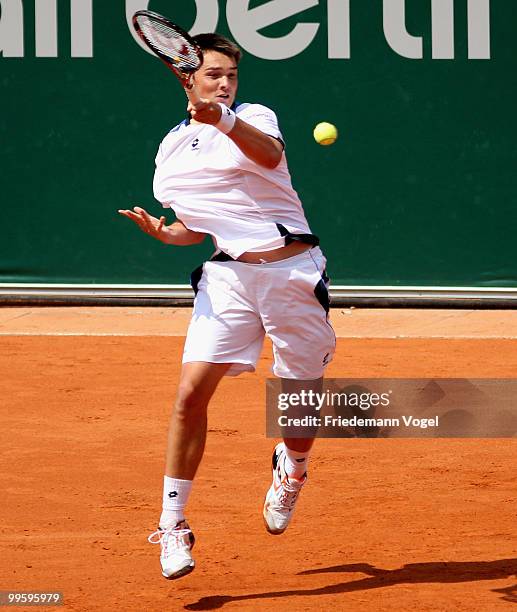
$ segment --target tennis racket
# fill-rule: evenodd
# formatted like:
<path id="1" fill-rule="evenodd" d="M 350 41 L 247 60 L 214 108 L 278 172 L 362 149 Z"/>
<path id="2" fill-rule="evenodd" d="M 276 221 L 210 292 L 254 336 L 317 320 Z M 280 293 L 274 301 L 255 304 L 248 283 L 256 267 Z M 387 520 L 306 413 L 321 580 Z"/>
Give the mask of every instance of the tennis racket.
<path id="1" fill-rule="evenodd" d="M 202 51 L 187 32 L 160 14 L 146 10 L 140 10 L 135 13 L 132 19 L 133 26 L 136 32 L 146 45 L 172 70 L 185 90 L 188 98 L 194 106 L 201 101 L 195 90 L 191 81 L 193 73 L 199 69 L 203 62 Z"/>

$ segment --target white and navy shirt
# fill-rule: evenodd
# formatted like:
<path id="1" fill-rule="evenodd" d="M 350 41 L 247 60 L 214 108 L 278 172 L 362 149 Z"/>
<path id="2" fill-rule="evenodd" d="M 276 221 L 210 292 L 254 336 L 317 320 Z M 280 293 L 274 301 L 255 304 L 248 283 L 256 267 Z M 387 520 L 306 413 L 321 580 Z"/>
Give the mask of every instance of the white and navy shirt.
<path id="1" fill-rule="evenodd" d="M 189 229 L 211 235 L 217 248 L 235 259 L 246 251 L 264 251 L 284 246 L 285 240 L 280 234 L 277 224 L 281 224 L 292 234 L 311 234 L 298 195 L 292 186 L 285 155 L 275 169 L 264 168 L 246 157 L 233 141 L 213 126 L 205 124 L 193 124 L 186 120 L 173 129 L 163 140 L 157 154 L 153 188 L 155 197 L 163 206 L 173 208 L 177 218 Z M 275 113 L 267 107 L 257 104 L 240 104 L 234 108 L 237 116 L 268 135 L 283 140 Z"/>

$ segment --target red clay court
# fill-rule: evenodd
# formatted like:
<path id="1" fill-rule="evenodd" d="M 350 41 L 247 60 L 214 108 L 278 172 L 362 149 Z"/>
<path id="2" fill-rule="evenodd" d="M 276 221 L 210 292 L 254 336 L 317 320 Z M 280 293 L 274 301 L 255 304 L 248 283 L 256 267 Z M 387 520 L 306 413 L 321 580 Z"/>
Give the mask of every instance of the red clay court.
<path id="1" fill-rule="evenodd" d="M 510 610 L 517 601 L 516 440 L 512 439 L 403 440 L 318 439 L 311 461 L 308 486 L 303 491 L 292 526 L 281 538 L 266 534 L 260 510 L 270 478 L 269 459 L 275 441 L 265 438 L 265 378 L 270 375 L 270 345 L 266 344 L 257 373 L 224 380 L 210 407 L 208 447 L 186 511 L 197 538 L 195 572 L 171 583 L 160 577 L 158 548 L 146 543 L 159 517 L 166 430 L 180 365 L 182 344 L 190 309 L 138 308 L 5 308 L 0 311 L 2 409 L 0 433 L 4 459 L 0 475 L 3 498 L 1 522 L 2 554 L 2 590 L 54 590 L 64 592 L 64 610 L 329 610 L 378 611 Z M 338 336 L 337 356 L 327 372 L 329 377 L 448 377 L 512 378 L 517 370 L 517 311 L 380 310 L 334 309 L 331 314 Z"/>

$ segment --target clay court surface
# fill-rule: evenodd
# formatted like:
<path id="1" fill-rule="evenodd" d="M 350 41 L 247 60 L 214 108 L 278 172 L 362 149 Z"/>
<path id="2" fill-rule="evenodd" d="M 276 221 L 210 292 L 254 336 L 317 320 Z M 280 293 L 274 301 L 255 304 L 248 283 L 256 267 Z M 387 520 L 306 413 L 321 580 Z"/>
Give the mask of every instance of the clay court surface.
<path id="1" fill-rule="evenodd" d="M 262 500 L 270 481 L 269 460 L 274 441 L 265 437 L 265 383 L 271 363 L 270 346 L 266 343 L 257 373 L 223 381 L 210 407 L 207 450 L 189 503 L 188 517 L 197 537 L 195 572 L 181 580 L 168 582 L 159 575 L 159 547 L 148 544 L 146 538 L 155 529 L 160 510 L 164 451 L 169 412 L 178 378 L 183 339 L 189 311 L 158 308 L 0 308 L 1 465 L 0 470 L 1 590 L 57 590 L 63 592 L 65 610 L 285 610 L 420 611 L 457 610 L 487 611 L 513 609 L 517 601 L 516 439 L 403 440 L 327 439 L 317 441 L 311 462 L 309 481 L 301 497 L 292 526 L 282 537 L 269 536 L 262 525 Z M 336 309 L 331 312 L 339 336 L 337 354 L 327 373 L 332 377 L 515 377 L 517 370 L 517 311 L 440 311 Z"/>

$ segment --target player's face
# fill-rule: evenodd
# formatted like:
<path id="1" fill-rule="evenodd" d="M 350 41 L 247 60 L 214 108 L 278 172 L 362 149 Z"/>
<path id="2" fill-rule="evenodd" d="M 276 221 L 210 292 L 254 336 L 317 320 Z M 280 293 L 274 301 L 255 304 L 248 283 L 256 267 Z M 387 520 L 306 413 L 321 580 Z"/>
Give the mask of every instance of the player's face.
<path id="1" fill-rule="evenodd" d="M 204 61 L 200 69 L 195 73 L 194 78 L 197 93 L 201 97 L 214 102 L 222 103 L 229 107 L 231 107 L 235 100 L 238 84 L 238 73 L 237 66 L 232 58 L 216 51 L 206 51 L 204 54 Z"/>

